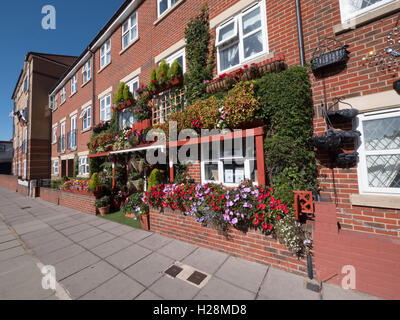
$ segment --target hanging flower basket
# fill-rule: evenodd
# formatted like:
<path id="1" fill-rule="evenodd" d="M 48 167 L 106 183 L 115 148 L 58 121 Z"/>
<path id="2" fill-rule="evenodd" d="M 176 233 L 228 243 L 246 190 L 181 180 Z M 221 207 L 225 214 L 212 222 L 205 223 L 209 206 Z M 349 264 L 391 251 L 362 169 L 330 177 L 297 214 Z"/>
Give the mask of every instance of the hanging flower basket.
<path id="1" fill-rule="evenodd" d="M 359 139 L 361 136 L 361 132 L 360 132 L 356 130 L 345 131 L 341 131 L 333 130 L 335 133 L 336 134 L 340 135 L 341 138 L 343 143 L 347 143 L 354 142 L 355 139 Z"/>
<path id="2" fill-rule="evenodd" d="M 327 52 L 319 56 L 312 59 L 311 62 L 311 67 L 314 74 L 316 73 L 320 73 L 326 69 L 335 65 L 341 65 L 346 64 L 349 58 L 349 51 L 347 51 L 348 45 L 344 45 L 344 46 L 338 49 Z"/>
<path id="3" fill-rule="evenodd" d="M 340 135 L 328 130 L 325 136 L 316 136 L 311 139 L 311 144 L 319 150 L 327 151 L 331 151 L 335 150 L 341 145 L 342 141 L 342 139 Z"/>
<path id="4" fill-rule="evenodd" d="M 332 122 L 345 122 L 354 119 L 359 113 L 360 112 L 356 109 L 344 109 L 342 110 L 332 111 L 328 111 L 327 114 L 329 118 Z"/>
<path id="5" fill-rule="evenodd" d="M 353 152 L 351 153 L 341 153 L 337 155 L 336 159 L 336 163 L 340 166 L 353 166 L 357 163 L 359 154 L 357 153 L 359 152 Z"/>

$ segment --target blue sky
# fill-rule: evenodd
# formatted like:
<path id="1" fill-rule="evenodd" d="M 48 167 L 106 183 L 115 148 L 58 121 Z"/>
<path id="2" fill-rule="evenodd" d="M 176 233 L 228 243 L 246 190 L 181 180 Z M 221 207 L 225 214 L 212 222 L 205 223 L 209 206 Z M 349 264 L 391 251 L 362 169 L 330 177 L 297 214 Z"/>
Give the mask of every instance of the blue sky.
<path id="1" fill-rule="evenodd" d="M 0 39 L 2 40 L 0 54 L 0 140 L 10 140 L 12 136 L 12 119 L 8 117 L 13 107 L 11 96 L 24 62 L 24 57 L 27 52 L 31 51 L 58 54 L 75 55 L 79 56 L 85 48 L 125 0 L 122 0 L 17 0 L 1 2 L 0 19 Z M 41 12 L 44 5 L 53 5 L 56 10 L 56 30 L 46 30 L 42 29 L 41 23 L 44 16 Z"/>

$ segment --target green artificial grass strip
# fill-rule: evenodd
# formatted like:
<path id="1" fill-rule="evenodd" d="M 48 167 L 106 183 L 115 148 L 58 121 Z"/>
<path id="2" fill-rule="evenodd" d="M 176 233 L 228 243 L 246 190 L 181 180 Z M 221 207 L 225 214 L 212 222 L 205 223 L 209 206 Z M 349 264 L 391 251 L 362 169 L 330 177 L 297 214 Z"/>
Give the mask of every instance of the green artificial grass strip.
<path id="1" fill-rule="evenodd" d="M 139 219 L 137 220 L 130 218 L 125 217 L 124 213 L 122 211 L 117 211 L 119 212 L 109 214 L 104 217 L 100 217 L 110 221 L 112 221 L 120 224 L 129 226 L 134 228 L 141 229 L 141 224 Z"/>

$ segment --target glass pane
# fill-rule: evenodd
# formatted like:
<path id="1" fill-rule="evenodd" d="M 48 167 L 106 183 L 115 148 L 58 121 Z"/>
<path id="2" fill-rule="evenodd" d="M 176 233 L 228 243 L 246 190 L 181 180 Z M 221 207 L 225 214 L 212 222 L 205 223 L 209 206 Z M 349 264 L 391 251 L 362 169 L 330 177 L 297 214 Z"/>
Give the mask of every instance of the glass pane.
<path id="1" fill-rule="evenodd" d="M 226 49 L 221 49 L 220 52 L 220 65 L 221 63 L 220 70 L 222 71 L 230 68 L 235 66 L 239 64 L 239 55 L 238 44 L 235 45 L 230 47 Z"/>
<path id="2" fill-rule="evenodd" d="M 365 8 L 374 4 L 383 1 L 381 0 L 365 0 L 361 1 L 358 2 L 361 2 L 361 8 Z M 353 0 L 352 2 L 354 2 Z"/>
<path id="3" fill-rule="evenodd" d="M 224 162 L 224 183 L 232 183 L 239 184 L 245 180 L 245 172 L 244 165 L 232 164 L 225 164 Z"/>
<path id="4" fill-rule="evenodd" d="M 161 15 L 162 13 L 168 9 L 168 0 L 162 0 L 160 1 L 159 2 L 159 14 Z"/>
<path id="5" fill-rule="evenodd" d="M 380 119 L 375 120 L 365 121 L 363 122 L 364 134 L 365 148 L 367 151 L 382 150 L 389 150 L 400 149 L 400 117 L 394 117 L 390 118 Z"/>
<path id="6" fill-rule="evenodd" d="M 244 52 L 244 57 L 247 58 L 252 56 L 258 53 L 263 51 L 262 31 L 260 31 L 256 33 L 255 34 L 248 37 L 243 40 Z"/>
<path id="7" fill-rule="evenodd" d="M 218 164 L 205 164 L 205 180 L 209 181 L 213 181 L 217 182 L 219 181 Z"/>
<path id="8" fill-rule="evenodd" d="M 123 36 L 123 47 L 126 47 L 129 43 L 129 35 L 130 35 L 128 32 L 127 34 Z"/>
<path id="9" fill-rule="evenodd" d="M 233 21 L 220 29 L 219 30 L 219 37 L 218 41 L 220 42 L 230 38 L 234 36 L 235 34 L 235 21 Z"/>
<path id="10" fill-rule="evenodd" d="M 135 25 L 136 25 L 136 14 L 134 14 L 131 18 L 131 27 Z"/>
<path id="11" fill-rule="evenodd" d="M 258 183 L 258 178 L 257 161 L 255 160 L 251 160 L 249 161 L 250 167 L 250 179 L 256 183 L 257 185 Z"/>
<path id="12" fill-rule="evenodd" d="M 368 181 L 370 187 L 381 188 L 400 188 L 400 155 L 385 155 L 379 156 L 367 156 Z"/>
<path id="13" fill-rule="evenodd" d="M 243 24 L 242 23 L 243 29 L 243 34 L 245 35 L 261 27 L 261 11 L 259 6 L 258 8 L 244 15 L 243 16 L 242 20 Z"/>
<path id="14" fill-rule="evenodd" d="M 131 31 L 131 41 L 135 39 L 137 35 L 137 27 L 135 26 Z"/>
<path id="15" fill-rule="evenodd" d="M 171 0 L 171 7 L 173 5 L 177 2 L 179 1 L 177 0 Z"/>

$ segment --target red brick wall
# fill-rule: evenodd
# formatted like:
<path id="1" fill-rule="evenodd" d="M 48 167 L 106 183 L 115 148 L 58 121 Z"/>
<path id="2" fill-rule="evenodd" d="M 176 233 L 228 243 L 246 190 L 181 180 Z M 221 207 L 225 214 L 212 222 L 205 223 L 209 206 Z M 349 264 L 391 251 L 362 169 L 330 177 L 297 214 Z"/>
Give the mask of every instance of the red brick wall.
<path id="1" fill-rule="evenodd" d="M 0 175 L 0 186 L 2 186 L 8 189 L 13 191 L 17 191 L 18 187 L 18 178 L 17 176 L 7 175 Z"/>
<path id="2" fill-rule="evenodd" d="M 203 247 L 208 248 L 222 252 L 248 260 L 260 263 L 304 276 L 307 275 L 307 263 L 303 260 L 299 260 L 290 253 L 286 248 L 271 237 L 266 236 L 257 231 L 251 230 L 246 234 L 233 228 L 229 232 L 229 240 L 224 236 L 219 234 L 216 230 L 204 227 L 195 221 L 194 217 L 184 216 L 181 212 L 164 209 L 164 213 L 152 208 L 150 211 L 150 226 L 151 230 L 166 236 L 194 244 Z"/>
<path id="3" fill-rule="evenodd" d="M 194 179 L 196 183 L 201 183 L 201 166 L 199 161 L 196 161 L 195 163 L 188 165 L 188 174 L 190 178 Z"/>
<path id="4" fill-rule="evenodd" d="M 17 188 L 18 191 L 17 192 L 25 196 L 28 196 L 29 194 L 29 188 L 25 186 L 19 185 L 18 183 Z"/>
<path id="5" fill-rule="evenodd" d="M 388 299 L 400 299 L 400 242 L 398 238 L 378 235 L 370 235 L 357 232 L 344 230 L 338 231 L 336 215 L 336 209 L 334 203 L 316 203 L 316 215 L 314 231 L 313 235 L 316 273 L 318 280 L 335 284 L 340 286 L 345 275 L 342 271 L 344 266 L 350 265 L 355 267 L 356 275 L 356 290 Z"/>
<path id="6" fill-rule="evenodd" d="M 96 215 L 96 211 L 95 204 L 96 199 L 94 196 L 90 196 L 71 193 L 56 190 L 45 188 L 40 188 L 40 198 L 43 200 L 60 205 L 65 207 L 74 209 L 92 215 Z"/>

